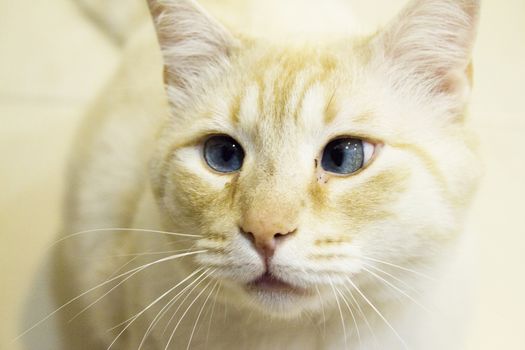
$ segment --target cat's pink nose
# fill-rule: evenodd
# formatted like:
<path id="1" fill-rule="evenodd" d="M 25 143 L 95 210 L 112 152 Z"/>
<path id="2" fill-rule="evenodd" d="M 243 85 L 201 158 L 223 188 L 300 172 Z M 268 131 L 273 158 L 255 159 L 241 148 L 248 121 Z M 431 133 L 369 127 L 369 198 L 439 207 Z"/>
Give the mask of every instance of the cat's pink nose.
<path id="1" fill-rule="evenodd" d="M 251 240 L 257 250 L 262 254 L 265 259 L 272 257 L 278 244 L 289 235 L 295 233 L 296 229 L 295 225 L 290 225 L 280 224 L 275 221 L 270 220 L 272 219 L 267 220 L 261 217 L 250 217 L 242 221 L 241 228 L 242 232 L 245 234 L 247 238 Z"/>

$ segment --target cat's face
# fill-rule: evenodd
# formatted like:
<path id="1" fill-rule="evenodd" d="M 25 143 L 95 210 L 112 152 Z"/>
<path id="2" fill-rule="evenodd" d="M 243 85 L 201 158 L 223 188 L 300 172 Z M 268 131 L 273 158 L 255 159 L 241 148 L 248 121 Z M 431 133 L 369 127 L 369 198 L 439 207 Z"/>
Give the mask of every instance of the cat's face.
<path id="1" fill-rule="evenodd" d="M 424 266 L 458 234 L 463 210 L 472 191 L 476 174 L 475 161 L 463 129 L 462 114 L 469 83 L 466 71 L 477 9 L 451 5 L 452 1 L 419 1 L 407 9 L 402 17 L 415 17 L 396 21 L 385 31 L 365 40 L 342 40 L 317 47 L 304 46 L 286 47 L 233 38 L 191 5 L 181 2 L 167 6 L 150 1 L 167 65 L 166 79 L 173 115 L 164 131 L 152 170 L 156 194 L 170 229 L 202 236 L 195 243 L 195 249 L 207 251 L 197 255 L 190 265 L 194 268 L 202 267 L 223 284 L 223 298 L 276 315 L 289 316 L 335 303 L 349 292 L 373 297 L 389 288 L 376 277 L 394 265 L 411 269 Z M 440 22 L 424 15 L 434 11 L 440 2 L 452 7 L 443 15 L 462 14 L 456 22 L 457 37 L 440 38 L 449 46 L 429 53 L 440 33 L 424 40 L 414 34 L 424 17 L 430 26 Z M 186 31 L 175 26 L 182 17 L 186 20 Z M 413 36 L 421 42 L 407 42 Z M 458 47 L 462 48 L 464 57 L 459 57 Z"/>

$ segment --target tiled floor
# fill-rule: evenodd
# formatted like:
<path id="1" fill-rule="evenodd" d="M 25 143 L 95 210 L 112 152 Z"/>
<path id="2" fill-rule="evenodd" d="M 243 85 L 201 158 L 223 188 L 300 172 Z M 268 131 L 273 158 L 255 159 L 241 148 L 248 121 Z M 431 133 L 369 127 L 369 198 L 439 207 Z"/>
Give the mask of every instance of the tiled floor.
<path id="1" fill-rule="evenodd" d="M 0 0 L 0 273 L 0 349 L 18 349 L 10 341 L 17 332 L 16 325 L 22 302 L 29 291 L 30 280 L 58 226 L 63 170 L 73 132 L 86 105 L 110 75 L 118 57 L 118 50 L 88 21 L 84 19 L 70 0 Z M 469 229 L 476 233 L 479 261 L 477 271 L 480 280 L 476 301 L 476 317 L 470 332 L 468 350 L 525 349 L 524 315 L 525 309 L 524 253 L 525 231 L 523 218 L 525 210 L 525 154 L 522 139 L 525 135 L 525 111 L 522 85 L 525 80 L 525 2 L 521 0 L 484 1 L 481 30 L 476 51 L 476 87 L 472 109 L 472 123 L 480 136 L 482 152 L 486 166 L 486 175 L 471 216 Z M 360 1 L 364 13 L 374 15 L 370 9 L 386 0 Z"/>

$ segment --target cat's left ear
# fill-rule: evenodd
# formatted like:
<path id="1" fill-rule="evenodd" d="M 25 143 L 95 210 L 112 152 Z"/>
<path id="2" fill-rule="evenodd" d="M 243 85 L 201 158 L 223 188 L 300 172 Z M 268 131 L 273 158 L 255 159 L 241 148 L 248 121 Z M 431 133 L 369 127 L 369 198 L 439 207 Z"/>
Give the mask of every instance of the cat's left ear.
<path id="1" fill-rule="evenodd" d="M 220 75 L 221 70 L 228 66 L 231 53 L 238 45 L 237 40 L 219 23 L 206 13 L 206 11 L 193 0 L 147 0 L 163 55 L 165 70 L 165 79 L 171 103 L 176 107 L 182 107 L 205 92 L 206 79 L 214 75 Z"/>
<path id="2" fill-rule="evenodd" d="M 424 87 L 430 94 L 438 94 L 447 98 L 451 103 L 451 109 L 460 112 L 464 107 L 470 93 L 472 82 L 472 75 L 471 54 L 476 34 L 479 15 L 480 0 L 412 0 L 407 6 L 390 25 L 376 35 L 372 42 L 374 50 L 388 66 L 397 84 L 404 85 Z"/>

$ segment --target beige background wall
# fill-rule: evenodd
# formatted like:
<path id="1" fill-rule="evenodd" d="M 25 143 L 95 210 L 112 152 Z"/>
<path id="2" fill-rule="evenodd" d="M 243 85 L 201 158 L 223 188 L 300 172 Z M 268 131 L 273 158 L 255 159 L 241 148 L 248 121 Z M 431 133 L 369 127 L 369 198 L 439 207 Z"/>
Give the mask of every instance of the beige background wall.
<path id="1" fill-rule="evenodd" d="M 63 187 L 63 168 L 75 127 L 88 103 L 111 74 L 119 57 L 119 50 L 80 13 L 70 0 L 0 0 L 0 349 L 18 349 L 17 345 L 9 341 L 18 333 L 16 327 L 24 298 L 31 293 L 30 284 L 41 260 L 59 225 L 59 210 Z M 478 44 L 475 51 L 476 85 L 472 109 L 472 123 L 480 137 L 486 175 L 472 212 L 469 227 L 477 236 L 476 248 L 478 259 L 476 271 L 480 281 L 475 296 L 475 316 L 469 335 L 468 350 L 525 349 L 525 227 L 525 90 L 525 0 L 484 0 Z M 385 3 L 392 9 L 391 0 L 358 0 L 356 16 L 386 19 Z M 374 13 L 379 7 L 384 13 Z"/>

